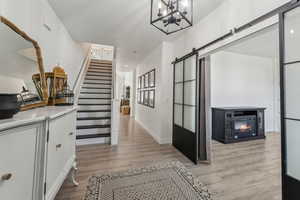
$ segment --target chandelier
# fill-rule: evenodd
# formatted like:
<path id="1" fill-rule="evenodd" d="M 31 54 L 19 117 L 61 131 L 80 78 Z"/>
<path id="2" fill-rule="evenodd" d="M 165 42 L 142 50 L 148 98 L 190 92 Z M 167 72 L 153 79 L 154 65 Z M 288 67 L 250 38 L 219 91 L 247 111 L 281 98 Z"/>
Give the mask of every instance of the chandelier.
<path id="1" fill-rule="evenodd" d="M 193 24 L 193 0 L 151 0 L 151 24 L 163 32 L 168 35 L 174 33 L 192 26 Z"/>

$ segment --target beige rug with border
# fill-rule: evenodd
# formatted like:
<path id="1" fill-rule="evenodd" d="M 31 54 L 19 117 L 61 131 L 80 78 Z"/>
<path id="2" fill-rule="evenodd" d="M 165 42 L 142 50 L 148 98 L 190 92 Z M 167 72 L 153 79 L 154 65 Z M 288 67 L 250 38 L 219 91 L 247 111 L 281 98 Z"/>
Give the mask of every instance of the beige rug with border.
<path id="1" fill-rule="evenodd" d="M 193 176 L 185 167 L 181 162 L 165 162 L 164 163 L 160 163 L 150 166 L 121 172 L 92 176 L 89 180 L 86 194 L 84 200 L 212 200 L 211 194 L 207 190 L 200 182 L 195 180 Z"/>

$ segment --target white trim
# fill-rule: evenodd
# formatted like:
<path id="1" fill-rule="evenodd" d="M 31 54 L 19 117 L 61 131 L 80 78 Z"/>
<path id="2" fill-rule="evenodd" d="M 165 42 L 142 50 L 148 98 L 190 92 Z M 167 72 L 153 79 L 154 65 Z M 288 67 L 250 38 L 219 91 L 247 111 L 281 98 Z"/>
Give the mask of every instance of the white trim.
<path id="1" fill-rule="evenodd" d="M 111 145 L 118 145 L 119 136 L 120 130 L 120 109 L 119 111 L 120 105 L 120 101 L 118 100 L 112 100 L 111 111 L 111 141 Z"/>
<path id="2" fill-rule="evenodd" d="M 91 60 L 91 47 L 90 47 L 86 56 L 85 62 L 84 62 L 82 67 L 84 67 L 84 70 L 81 70 L 79 76 L 79 77 L 74 88 L 74 93 L 75 95 L 74 100 L 74 104 L 76 105 L 78 104 L 78 100 L 80 95 L 80 91 L 82 87 L 82 82 L 83 84 L 84 79 L 89 67 Z"/>
<path id="3" fill-rule="evenodd" d="M 160 142 L 162 142 L 161 138 L 157 135 L 154 134 L 151 130 L 146 127 L 144 123 L 143 123 L 139 120 L 136 119 L 136 122 L 140 123 L 138 124 L 141 125 L 143 129 L 145 129 L 148 134 L 149 132 L 150 137 L 151 135 L 152 137 L 158 144 L 163 144 Z"/>

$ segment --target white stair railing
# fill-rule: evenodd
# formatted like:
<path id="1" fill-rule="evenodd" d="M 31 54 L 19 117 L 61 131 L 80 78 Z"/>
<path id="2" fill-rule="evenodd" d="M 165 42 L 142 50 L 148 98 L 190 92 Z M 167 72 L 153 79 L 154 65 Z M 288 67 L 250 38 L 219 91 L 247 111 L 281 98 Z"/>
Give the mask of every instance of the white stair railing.
<path id="1" fill-rule="evenodd" d="M 82 84 L 84 80 L 85 76 L 86 73 L 90 64 L 91 58 L 91 47 L 90 47 L 84 60 L 81 67 L 80 71 L 78 75 L 75 83 L 73 88 L 74 94 L 74 104 L 77 105 L 78 105 L 78 101 Z"/>

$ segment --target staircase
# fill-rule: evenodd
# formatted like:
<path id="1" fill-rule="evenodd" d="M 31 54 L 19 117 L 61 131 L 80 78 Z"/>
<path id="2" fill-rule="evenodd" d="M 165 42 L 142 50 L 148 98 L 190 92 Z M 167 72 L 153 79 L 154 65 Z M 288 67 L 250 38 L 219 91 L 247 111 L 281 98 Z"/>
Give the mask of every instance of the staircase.
<path id="1" fill-rule="evenodd" d="M 102 143 L 109 143 L 111 135 L 111 109 L 112 87 L 112 64 L 111 62 L 96 60 L 91 60 L 91 61 L 82 86 L 80 92 L 78 103 L 79 107 L 77 117 L 77 135 L 76 137 L 78 146 L 79 145 Z"/>

